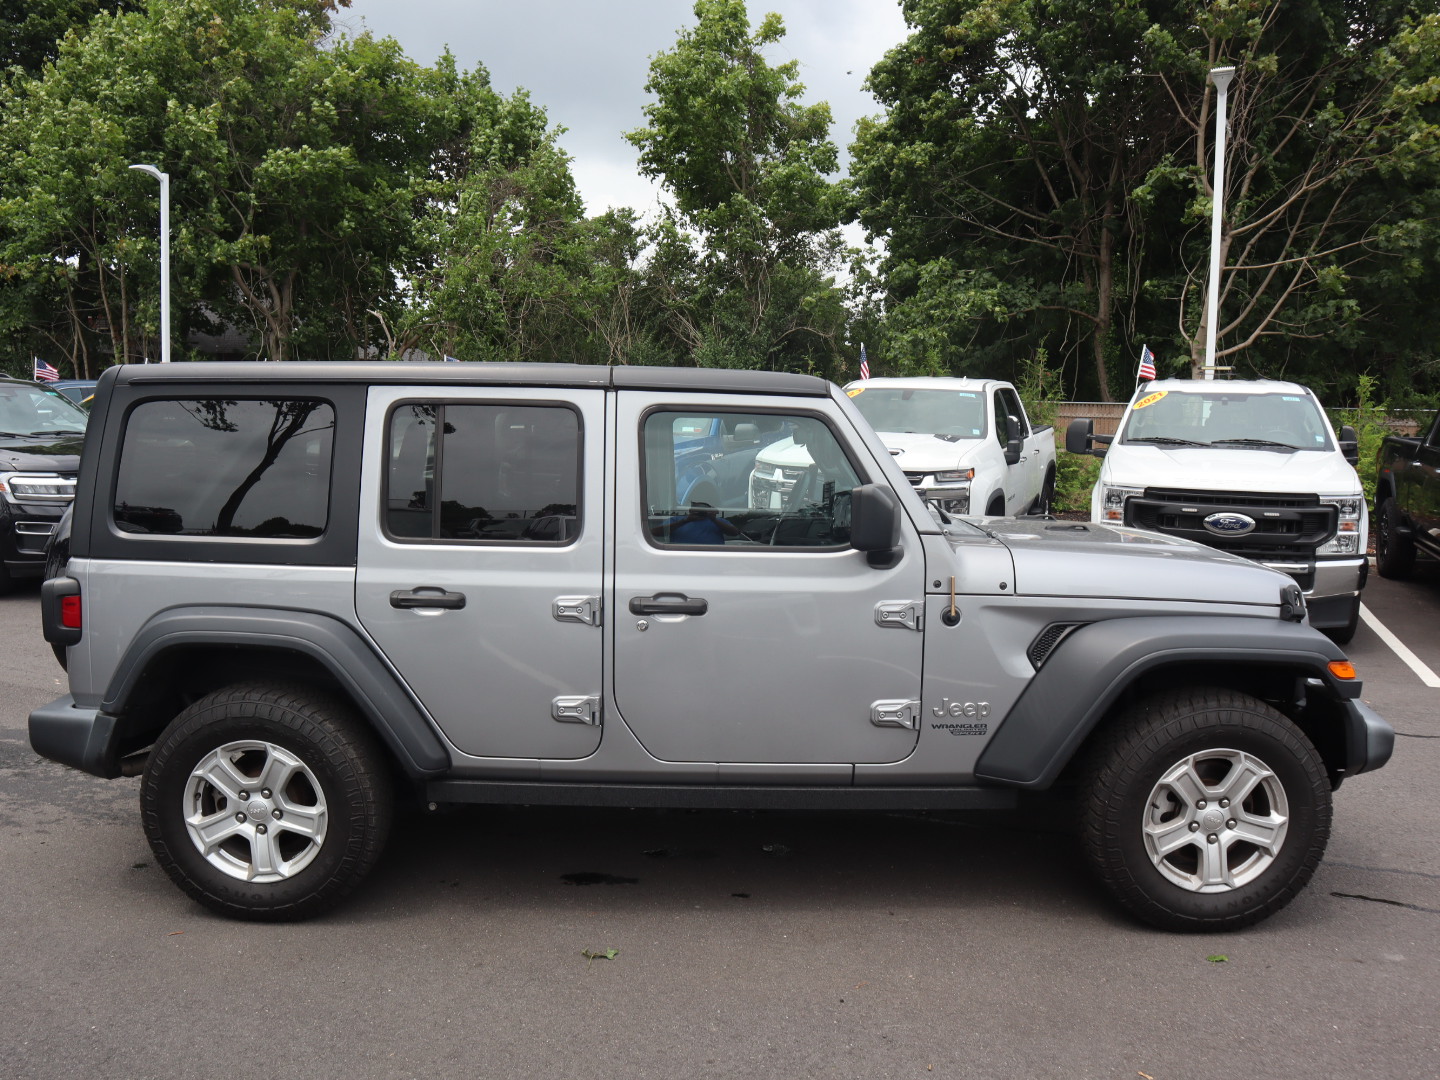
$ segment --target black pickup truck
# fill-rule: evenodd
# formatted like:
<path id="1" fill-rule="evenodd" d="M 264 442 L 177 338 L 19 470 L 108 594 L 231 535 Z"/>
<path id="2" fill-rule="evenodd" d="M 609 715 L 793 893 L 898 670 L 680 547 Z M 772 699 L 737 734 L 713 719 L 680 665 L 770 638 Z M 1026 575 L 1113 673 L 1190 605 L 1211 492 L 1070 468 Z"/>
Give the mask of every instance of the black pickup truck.
<path id="1" fill-rule="evenodd" d="M 1402 579 L 1409 576 L 1420 552 L 1440 559 L 1440 414 L 1436 415 L 1427 433 L 1414 437 L 1390 436 L 1385 438 L 1377 454 L 1377 479 L 1375 497 L 1375 523 L 1376 569 L 1383 578 Z"/>

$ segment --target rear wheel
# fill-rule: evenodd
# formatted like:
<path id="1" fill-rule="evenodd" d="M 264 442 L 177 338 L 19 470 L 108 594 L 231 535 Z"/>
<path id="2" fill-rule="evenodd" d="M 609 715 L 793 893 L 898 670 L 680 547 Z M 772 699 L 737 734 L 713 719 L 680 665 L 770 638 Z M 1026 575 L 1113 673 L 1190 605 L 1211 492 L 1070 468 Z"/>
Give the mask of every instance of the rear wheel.
<path id="1" fill-rule="evenodd" d="M 1052 512 L 1055 494 L 1056 482 L 1054 471 L 1048 470 L 1041 491 L 1031 509 L 1032 515 L 1046 516 Z"/>
<path id="2" fill-rule="evenodd" d="M 1416 550 L 1410 537 L 1401 534 L 1403 523 L 1399 507 L 1393 498 L 1386 498 L 1376 515 L 1375 547 L 1376 551 L 1376 568 L 1380 576 L 1390 579 L 1402 580 L 1409 577 L 1413 570 L 1416 558 Z"/>
<path id="3" fill-rule="evenodd" d="M 157 861 L 189 896 L 220 914 L 243 919 L 272 920 L 309 918 L 331 908 L 351 891 L 379 859 L 393 815 L 393 796 L 385 760 L 372 735 L 344 701 L 303 687 L 259 683 L 228 687 L 200 699 L 175 718 L 152 750 L 140 792 L 144 827 Z"/>
<path id="4" fill-rule="evenodd" d="M 1136 917 L 1164 929 L 1183 931 L 1224 931 L 1250 925 L 1281 909 L 1305 886 L 1323 855 L 1331 825 L 1331 792 L 1323 762 L 1303 733 L 1281 714 L 1254 698 L 1229 690 L 1191 689 L 1160 694 L 1131 709 L 1094 751 L 1084 790 L 1083 843 L 1102 884 Z"/>

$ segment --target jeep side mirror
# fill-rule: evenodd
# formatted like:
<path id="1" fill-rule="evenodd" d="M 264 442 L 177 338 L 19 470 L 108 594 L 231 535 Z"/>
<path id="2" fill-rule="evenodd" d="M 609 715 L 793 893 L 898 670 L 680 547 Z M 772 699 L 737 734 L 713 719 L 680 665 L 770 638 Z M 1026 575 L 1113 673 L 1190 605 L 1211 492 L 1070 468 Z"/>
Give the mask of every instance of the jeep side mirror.
<path id="1" fill-rule="evenodd" d="M 1012 415 L 1004 417 L 1007 437 L 1005 446 L 1004 457 L 1007 465 L 1013 465 L 1019 462 L 1023 448 L 1023 441 L 1020 436 L 1021 426 L 1018 418 Z"/>
<path id="2" fill-rule="evenodd" d="M 1346 425 L 1341 427 L 1339 434 L 1339 448 L 1347 462 L 1353 466 L 1358 465 L 1359 459 L 1358 436 L 1353 426 Z"/>
<path id="3" fill-rule="evenodd" d="M 1104 456 L 1113 436 L 1096 436 L 1093 431 L 1093 420 L 1088 418 L 1075 418 L 1068 424 L 1066 432 L 1066 451 L 1073 454 L 1090 455 L 1099 458 Z"/>
<path id="4" fill-rule="evenodd" d="M 901 509 L 894 493 L 888 487 L 877 484 L 865 484 L 851 490 L 851 510 L 850 543 L 853 548 L 867 553 L 867 559 L 871 566 L 887 568 L 897 564 L 902 552 L 899 546 L 901 522 Z"/>

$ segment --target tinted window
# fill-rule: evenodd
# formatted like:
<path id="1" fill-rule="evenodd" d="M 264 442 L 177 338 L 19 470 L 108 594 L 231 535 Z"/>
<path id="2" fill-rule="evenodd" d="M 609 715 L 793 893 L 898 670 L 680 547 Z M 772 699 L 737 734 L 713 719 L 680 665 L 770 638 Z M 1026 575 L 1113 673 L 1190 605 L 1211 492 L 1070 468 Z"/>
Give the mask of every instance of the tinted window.
<path id="1" fill-rule="evenodd" d="M 242 400 L 213 398 L 143 402 L 130 413 L 121 450 L 114 514 L 115 527 L 128 533 L 219 537 L 310 538 L 322 535 L 327 522 L 335 411 L 329 403 L 316 400 Z"/>
<path id="2" fill-rule="evenodd" d="M 423 403 L 401 406 L 391 414 L 386 504 L 386 530 L 396 538 L 521 543 L 567 543 L 579 533 L 580 429 L 578 414 L 563 406 L 447 405 Z"/>
<path id="3" fill-rule="evenodd" d="M 817 418 L 800 415 L 717 413 L 705 418 L 658 411 L 646 417 L 644 431 L 645 488 L 648 507 L 647 531 L 654 542 L 664 545 L 724 545 L 738 549 L 786 547 L 830 548 L 849 545 L 850 491 L 861 481 L 831 430 Z"/>

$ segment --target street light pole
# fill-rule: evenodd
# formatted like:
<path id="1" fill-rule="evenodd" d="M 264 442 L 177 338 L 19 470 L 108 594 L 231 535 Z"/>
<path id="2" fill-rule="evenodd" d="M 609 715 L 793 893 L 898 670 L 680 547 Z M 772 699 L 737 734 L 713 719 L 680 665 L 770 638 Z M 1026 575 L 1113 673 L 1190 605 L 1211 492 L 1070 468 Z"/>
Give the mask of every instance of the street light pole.
<path id="1" fill-rule="evenodd" d="M 145 172 L 159 180 L 160 184 L 161 318 L 161 363 L 170 362 L 171 327 L 170 318 L 170 251 L 169 206 L 169 175 L 150 164 L 133 164 L 129 168 Z"/>
<path id="2" fill-rule="evenodd" d="M 1221 232 L 1224 197 L 1228 88 L 1235 72 L 1234 66 L 1211 69 L 1208 76 L 1217 88 L 1216 130 L 1211 233 L 1211 248 L 1206 311 L 1206 338 L 1204 376 L 1206 380 L 1214 380 L 1216 343 L 1219 323 L 1219 282 L 1221 266 Z"/>

